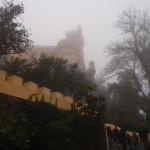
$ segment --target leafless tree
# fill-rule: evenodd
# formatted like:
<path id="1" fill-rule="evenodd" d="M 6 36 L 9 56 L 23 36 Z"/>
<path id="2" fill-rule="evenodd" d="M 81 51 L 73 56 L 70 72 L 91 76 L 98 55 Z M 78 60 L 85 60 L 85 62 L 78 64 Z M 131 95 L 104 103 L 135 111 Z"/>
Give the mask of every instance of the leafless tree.
<path id="1" fill-rule="evenodd" d="M 111 61 L 107 64 L 104 70 L 105 74 L 107 78 L 111 78 L 112 76 L 116 76 L 120 74 L 121 73 L 126 73 L 132 77 L 132 83 L 136 89 L 139 95 L 137 102 L 141 108 L 146 114 L 146 118 L 150 123 L 150 18 L 148 10 L 141 11 L 134 8 L 131 8 L 124 10 L 120 16 L 115 26 L 117 28 L 121 31 L 121 39 L 118 40 L 109 44 L 106 49 L 106 52 L 112 57 Z"/>

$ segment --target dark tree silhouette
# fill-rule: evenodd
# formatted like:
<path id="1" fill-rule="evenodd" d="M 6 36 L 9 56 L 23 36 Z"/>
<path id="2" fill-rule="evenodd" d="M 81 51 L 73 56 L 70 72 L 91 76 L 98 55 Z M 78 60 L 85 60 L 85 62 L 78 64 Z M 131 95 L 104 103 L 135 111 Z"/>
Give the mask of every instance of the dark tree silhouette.
<path id="1" fill-rule="evenodd" d="M 150 121 L 150 60 L 150 17 L 148 11 L 140 11 L 134 8 L 130 8 L 122 12 L 116 25 L 117 28 L 120 29 L 123 34 L 121 34 L 122 38 L 119 42 L 119 40 L 110 44 L 107 48 L 107 52 L 111 55 L 112 59 L 110 63 L 105 67 L 105 74 L 109 78 L 113 76 L 117 76 L 121 73 L 125 72 L 129 74 L 132 79 L 132 83 L 138 94 L 140 95 L 136 101 L 140 107 L 146 114 L 146 118 L 149 123 Z"/>
<path id="2" fill-rule="evenodd" d="M 24 13 L 24 7 L 22 3 L 20 4 L 14 4 L 13 1 L 9 2 L 5 1 L 3 1 L 3 5 L 0 8 L 0 58 L 2 54 L 3 55 L 11 53 L 20 53 L 24 52 L 28 49 L 32 42 L 29 38 L 29 34 L 28 30 L 24 27 L 22 23 L 17 20 L 20 16 L 20 15 Z"/>
<path id="3" fill-rule="evenodd" d="M 2 64 L 0 65 L 0 69 L 2 69 L 6 71 L 7 71 L 8 74 L 12 75 L 13 74 L 21 76 L 19 75 L 23 74 L 23 72 L 29 68 L 31 68 L 31 64 L 29 63 L 27 59 L 21 59 L 18 57 L 16 58 L 15 58 L 9 61 L 7 60 L 5 60 L 4 64 Z"/>

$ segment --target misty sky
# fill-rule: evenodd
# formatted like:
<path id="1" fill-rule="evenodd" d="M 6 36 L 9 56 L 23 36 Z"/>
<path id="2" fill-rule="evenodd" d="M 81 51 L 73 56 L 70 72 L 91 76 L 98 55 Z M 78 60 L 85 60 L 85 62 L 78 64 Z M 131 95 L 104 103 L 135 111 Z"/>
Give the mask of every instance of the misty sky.
<path id="1" fill-rule="evenodd" d="M 117 19 L 119 14 L 125 9 L 129 7 L 133 6 L 137 8 L 142 9 L 150 8 L 150 0 L 15 0 L 15 2 L 23 2 L 25 7 L 25 12 L 23 16 L 24 23 L 26 27 L 30 28 L 32 34 L 31 38 L 34 42 L 34 45 L 48 45 L 55 46 L 59 40 L 65 38 L 65 31 L 70 30 L 76 29 L 80 24 L 82 27 L 84 40 L 85 44 L 84 48 L 85 60 L 87 66 L 90 60 L 95 61 L 96 69 L 98 74 L 108 59 L 104 54 L 104 50 L 107 44 L 117 38 L 117 30 L 113 26 Z"/>

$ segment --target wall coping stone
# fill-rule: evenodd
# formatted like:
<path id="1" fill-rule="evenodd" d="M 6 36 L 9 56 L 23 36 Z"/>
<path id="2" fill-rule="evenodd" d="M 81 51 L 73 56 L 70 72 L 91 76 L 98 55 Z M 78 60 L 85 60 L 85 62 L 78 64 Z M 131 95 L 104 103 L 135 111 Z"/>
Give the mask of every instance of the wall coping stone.
<path id="1" fill-rule="evenodd" d="M 6 78 L 7 72 L 3 70 L 0 70 L 0 79 L 5 80 Z"/>
<path id="2" fill-rule="evenodd" d="M 49 95 L 50 95 L 51 91 L 51 90 L 45 87 L 42 87 L 38 89 L 38 91 L 44 94 Z"/>
<path id="3" fill-rule="evenodd" d="M 0 70 L 0 81 L 1 85 L 0 88 L 0 92 L 5 94 L 13 96 L 24 99 L 28 99 L 31 95 L 38 94 L 36 95 L 40 98 L 42 98 L 42 96 L 44 96 L 44 100 L 47 102 L 55 105 L 57 103 L 58 108 L 62 108 L 68 110 L 72 109 L 71 108 L 71 104 L 73 101 L 73 99 L 71 97 L 67 96 L 63 96 L 63 94 L 59 92 L 51 92 L 51 90 L 45 87 L 38 87 L 38 84 L 35 83 L 30 81 L 26 82 L 23 82 L 23 78 L 19 77 L 15 75 L 8 76 L 8 74 L 6 71 Z M 32 100 L 34 101 L 35 99 L 34 95 Z"/>
<path id="4" fill-rule="evenodd" d="M 72 98 L 68 96 L 64 96 L 63 99 L 64 100 L 70 103 L 73 103 L 73 98 Z"/>
<path id="5" fill-rule="evenodd" d="M 63 97 L 63 95 L 59 92 L 52 92 L 52 97 L 57 97 L 55 98 L 62 99 Z"/>
<path id="6" fill-rule="evenodd" d="M 23 86 L 32 90 L 37 91 L 38 89 L 38 85 L 36 83 L 29 81 L 27 82 L 25 82 L 24 81 Z"/>
<path id="7" fill-rule="evenodd" d="M 21 85 L 22 87 L 23 78 L 19 77 L 15 75 L 12 75 L 7 77 L 7 81 L 8 81 L 16 85 Z"/>

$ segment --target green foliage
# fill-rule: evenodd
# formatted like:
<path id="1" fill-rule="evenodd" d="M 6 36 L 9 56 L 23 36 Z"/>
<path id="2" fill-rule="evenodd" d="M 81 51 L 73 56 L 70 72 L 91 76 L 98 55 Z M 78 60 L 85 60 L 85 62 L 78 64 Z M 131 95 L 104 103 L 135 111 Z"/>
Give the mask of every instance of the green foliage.
<path id="1" fill-rule="evenodd" d="M 7 117 L 0 116 L 0 132 L 3 132 L 3 128 L 7 129 L 7 133 L 0 137 L 1 148 L 8 150 L 10 149 L 11 145 L 13 145 L 12 149 L 17 150 L 17 149 L 38 150 L 42 150 L 40 149 L 47 150 L 51 149 L 54 150 L 81 150 L 85 149 L 90 150 L 95 150 L 102 149 L 103 146 L 102 141 L 105 140 L 103 136 L 103 126 L 102 122 L 103 114 L 95 116 L 88 114 L 84 115 L 80 113 L 76 113 L 75 111 L 67 111 L 59 109 L 55 106 L 50 104 L 43 101 L 36 100 L 35 102 L 28 100 L 20 100 L 16 98 L 11 99 L 10 97 L 4 96 L 0 103 L 4 103 L 8 105 L 9 111 Z M 9 138 L 8 133 L 12 135 L 13 140 L 11 141 Z M 103 104 L 98 104 L 101 106 L 104 104 L 102 98 L 100 101 Z M 103 111 L 104 109 L 100 110 Z"/>
<path id="2" fill-rule="evenodd" d="M 24 13 L 24 8 L 23 4 L 14 4 L 13 0 L 9 2 L 3 0 L 3 4 L 0 8 L 0 56 L 3 55 L 10 53 L 21 53 L 26 51 L 29 47 L 32 42 L 33 41 L 29 40 L 29 34 L 28 32 L 22 24 L 17 20 L 20 15 Z"/>
<path id="3" fill-rule="evenodd" d="M 122 11 L 117 22 L 115 27 L 118 28 L 121 33 L 122 33 L 120 37 L 121 38 L 114 42 L 110 43 L 107 48 L 107 53 L 111 56 L 111 60 L 107 65 L 105 68 L 105 77 L 110 78 L 115 76 L 116 77 L 123 72 L 125 72 L 133 79 L 129 81 L 131 81 L 133 86 L 136 91 L 137 95 L 139 95 L 136 100 L 136 102 L 139 106 L 141 110 L 145 113 L 146 117 L 146 121 L 150 124 L 150 70 L 150 19 L 149 12 L 146 10 L 142 11 L 135 8 L 129 8 L 127 9 Z"/>
<path id="4" fill-rule="evenodd" d="M 17 111 L 16 112 L 16 116 L 18 111 L 19 111 L 22 118 L 22 116 L 26 118 L 27 118 L 28 121 L 26 125 L 27 128 L 29 133 L 32 132 L 34 133 L 34 137 L 33 135 L 30 139 L 30 143 L 31 149 L 35 149 L 38 150 L 42 149 L 46 150 L 51 148 L 51 142 L 54 137 L 52 135 L 54 128 L 51 128 L 53 120 L 54 121 L 60 121 L 65 122 L 68 116 L 68 112 L 63 110 L 58 109 L 58 108 L 53 105 L 47 103 L 43 101 L 34 101 L 36 102 L 28 101 L 24 101 L 24 102 L 20 104 Z M 54 133 L 56 138 L 59 138 L 60 135 L 58 135 L 55 133 Z M 53 146 L 57 147 L 57 143 Z M 57 129 L 57 125 L 55 128 Z M 64 134 L 66 134 L 65 132 Z M 59 140 L 58 142 L 60 142 Z M 63 129 L 63 126 L 62 127 Z"/>
<path id="5" fill-rule="evenodd" d="M 18 57 L 16 58 L 15 58 L 9 61 L 7 60 L 4 62 L 5 63 L 0 65 L 0 69 L 7 71 L 8 74 L 13 75 L 11 74 L 19 75 L 20 76 L 24 71 L 24 70 L 28 69 L 31 65 L 31 64 L 27 62 L 29 61 L 25 59 L 21 59 Z"/>
<path id="6" fill-rule="evenodd" d="M 105 120 L 104 116 L 105 106 L 105 98 L 101 96 L 95 97 L 92 93 L 95 88 L 88 84 L 83 84 L 82 86 L 78 88 L 76 93 L 74 97 L 74 102 L 72 105 L 72 110 L 73 114 L 77 117 L 76 123 L 77 122 L 76 126 L 77 130 L 80 130 L 80 133 L 78 139 L 83 143 L 87 143 L 86 146 L 88 146 L 80 149 L 85 149 L 89 148 L 94 149 L 94 147 L 99 143 L 95 142 L 99 139 L 99 141 L 101 137 L 104 133 L 104 124 Z M 86 139 L 82 138 L 82 136 L 84 137 L 88 137 Z M 77 123 L 80 122 L 79 124 Z M 86 123 L 86 127 L 85 125 Z"/>
<path id="7" fill-rule="evenodd" d="M 0 149 L 5 150 L 9 150 L 24 149 L 29 147 L 29 139 L 31 135 L 26 133 L 26 129 L 22 124 L 27 121 L 23 119 L 18 119 L 13 116 L 9 114 L 0 112 Z"/>
<path id="8" fill-rule="evenodd" d="M 54 120 L 58 120 L 64 118 L 65 120 L 67 113 L 67 111 L 61 110 L 56 107 L 53 105 L 49 104 L 46 102 L 42 101 L 38 101 L 38 100 L 34 102 L 29 100 L 28 100 L 21 102 L 17 108 L 16 116 L 18 111 L 24 116 L 25 115 L 28 119 L 29 121 L 33 122 L 40 124 L 41 124 L 42 127 L 44 123 L 45 124 L 50 122 Z"/>
<path id="9" fill-rule="evenodd" d="M 103 126 L 105 106 L 103 97 L 95 97 L 90 93 L 93 88 L 91 88 L 91 85 L 86 77 L 85 73 L 81 72 L 76 64 L 68 64 L 67 61 L 59 58 L 52 57 L 48 57 L 43 53 L 40 58 L 32 60 L 32 65 L 22 64 L 22 68 L 27 65 L 24 69 L 20 69 L 21 62 L 18 66 L 19 67 L 16 72 L 21 76 L 27 81 L 30 80 L 39 84 L 39 86 L 44 86 L 49 88 L 53 91 L 59 91 L 67 95 L 74 95 L 75 99 L 76 99 L 72 107 L 74 109 L 71 111 L 67 111 L 59 109 L 55 106 L 48 103 L 44 102 L 44 99 L 38 100 L 34 94 L 36 99 L 35 102 L 28 100 L 20 100 L 16 98 L 11 100 L 7 98 L 2 97 L 0 103 L 8 104 L 10 113 L 13 114 L 13 120 L 24 120 L 23 124 L 22 122 L 17 122 L 18 125 L 25 130 L 23 130 L 25 135 L 29 135 L 28 143 L 30 147 L 26 147 L 25 149 L 30 150 L 50 150 L 48 149 L 57 150 L 81 150 L 85 149 L 90 150 L 95 150 L 102 149 L 103 144 L 101 142 L 105 140 L 103 130 L 104 132 Z M 78 111 L 79 106 L 78 108 L 77 104 L 83 107 Z M 5 143 L 7 141 L 4 139 Z"/>
<path id="10" fill-rule="evenodd" d="M 106 99 L 103 97 L 102 96 L 99 96 L 98 97 L 93 95 L 93 93 L 92 93 L 95 90 L 95 87 L 93 87 L 90 84 L 84 84 L 79 87 L 77 90 L 77 91 L 74 97 L 75 100 L 74 100 L 74 103 L 72 104 L 72 110 L 75 111 L 76 113 L 80 114 L 94 118 L 100 117 L 101 119 L 99 121 L 102 121 L 102 119 L 104 119 L 104 118 L 101 118 L 104 114 L 103 114 L 105 110 L 105 101 L 104 100 Z M 104 121 L 104 120 L 103 121 Z"/>
<path id="11" fill-rule="evenodd" d="M 122 73 L 119 77 L 119 82 L 117 83 L 113 83 L 109 85 L 108 92 L 110 95 L 110 102 L 108 103 L 108 107 L 106 113 L 108 121 L 108 122 L 116 125 L 129 130 L 133 130 L 138 129 L 138 124 L 141 123 L 139 122 L 144 120 L 144 116 L 142 116 L 139 112 L 140 109 L 137 103 L 138 96 L 139 96 L 131 81 L 131 79 L 129 75 L 125 73 Z"/>
<path id="12" fill-rule="evenodd" d="M 68 65 L 67 60 L 60 59 L 62 58 L 49 57 L 44 54 L 43 53 L 39 59 L 33 59 L 32 62 L 32 66 L 30 69 L 26 69 L 25 72 L 23 72 L 21 76 L 27 81 L 32 81 L 37 83 L 41 86 L 43 86 L 49 88 L 53 91 L 58 91 L 64 94 L 65 95 L 73 95 L 75 92 L 77 87 L 78 87 L 83 83 L 88 82 L 88 81 L 85 74 L 78 69 L 78 65 L 76 64 L 69 64 Z"/>

